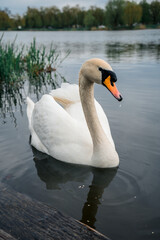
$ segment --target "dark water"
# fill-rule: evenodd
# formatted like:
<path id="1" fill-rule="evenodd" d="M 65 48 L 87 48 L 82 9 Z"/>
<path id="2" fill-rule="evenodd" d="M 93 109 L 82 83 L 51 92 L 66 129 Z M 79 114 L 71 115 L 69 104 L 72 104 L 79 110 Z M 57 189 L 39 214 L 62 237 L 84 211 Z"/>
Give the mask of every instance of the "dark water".
<path id="1" fill-rule="evenodd" d="M 26 80 L 25 86 L 19 92 L 13 93 L 6 92 L 1 96 L 0 147 L 0 181 L 7 183 L 17 190 L 54 207 L 97 229 L 112 239 L 135 240 L 160 240 L 160 139 L 160 30 L 147 30 L 143 31 L 86 32 L 5 32 L 4 41 L 12 41 L 17 33 L 17 44 L 30 43 L 35 36 L 39 45 L 42 43 L 49 47 L 52 41 L 64 56 L 69 48 L 71 53 L 58 70 L 58 82 L 61 76 L 71 83 L 78 83 L 78 72 L 82 63 L 87 59 L 93 57 L 100 57 L 110 62 L 118 77 L 117 85 L 123 96 L 123 101 L 119 103 L 101 86 L 95 86 L 95 97 L 101 104 L 108 117 L 116 147 L 120 157 L 120 167 L 115 170 L 100 170 L 95 168 L 65 164 L 43 154 L 32 148 L 30 144 L 25 99 L 28 94 L 35 101 L 52 88 L 51 84 L 42 82 L 39 87 L 32 85 Z"/>

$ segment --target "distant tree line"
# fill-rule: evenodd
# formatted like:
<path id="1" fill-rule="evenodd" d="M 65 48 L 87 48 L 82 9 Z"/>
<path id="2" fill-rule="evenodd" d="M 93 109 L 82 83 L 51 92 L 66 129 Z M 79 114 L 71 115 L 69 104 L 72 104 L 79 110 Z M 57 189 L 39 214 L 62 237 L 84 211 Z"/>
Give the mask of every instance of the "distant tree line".
<path id="1" fill-rule="evenodd" d="M 0 10 L 0 30 L 15 29 L 69 29 L 73 28 L 78 29 L 87 29 L 105 27 L 109 29 L 115 29 L 123 27 L 130 28 L 134 26 L 139 23 L 146 25 L 156 25 L 160 24 L 160 2 L 157 0 L 155 0 L 149 3 L 145 0 L 141 0 L 141 2 L 137 3 L 133 1 L 119 0 L 109 0 L 104 10 L 103 9 L 93 6 L 87 10 L 77 5 L 74 7 L 66 6 L 61 10 L 55 6 L 46 8 L 41 7 L 40 9 L 28 7 L 26 13 L 22 16 L 18 15 L 12 15 L 8 9 Z"/>

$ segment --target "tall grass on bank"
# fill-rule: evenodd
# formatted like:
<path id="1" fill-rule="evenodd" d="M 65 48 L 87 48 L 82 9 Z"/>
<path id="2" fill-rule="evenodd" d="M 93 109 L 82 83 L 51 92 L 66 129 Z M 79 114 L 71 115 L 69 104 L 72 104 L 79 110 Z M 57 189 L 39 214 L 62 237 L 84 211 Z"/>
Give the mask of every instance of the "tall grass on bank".
<path id="1" fill-rule="evenodd" d="M 22 47 L 18 48 L 15 43 L 16 39 L 11 43 L 4 44 L 2 40 L 3 40 L 3 34 L 0 39 L 0 81 L 12 82 L 14 76 L 17 75 L 17 77 L 24 74 L 26 71 L 29 76 L 30 77 L 34 77 L 42 75 L 44 73 L 51 73 L 52 71 L 56 71 L 56 68 L 61 64 L 64 59 L 61 59 L 60 53 L 56 51 L 57 50 L 53 47 L 52 43 L 49 51 L 47 51 L 45 46 L 43 45 L 39 47 L 37 47 L 36 41 L 34 38 L 29 47 L 27 47 L 23 45 Z M 68 51 L 65 57 L 67 57 L 69 53 L 69 51 Z"/>
<path id="2" fill-rule="evenodd" d="M 2 36 L 0 39 L 0 81 L 10 82 L 14 81 L 15 74 L 20 74 L 21 70 L 22 72 L 24 68 L 22 59 L 24 47 L 22 46 L 21 50 L 19 52 L 18 47 L 15 46 L 15 40 L 11 43 L 5 44 L 4 45 L 2 41 L 3 35 Z"/>
<path id="3" fill-rule="evenodd" d="M 42 74 L 43 73 L 49 73 L 53 71 L 56 71 L 56 66 L 57 66 L 59 61 L 60 55 L 53 46 L 53 44 L 52 43 L 49 50 L 47 53 L 45 46 L 43 45 L 38 48 L 37 48 L 35 39 L 33 39 L 33 41 L 27 49 L 27 53 L 24 58 L 24 62 L 26 62 L 26 70 L 30 76 L 38 76 Z"/>
<path id="4" fill-rule="evenodd" d="M 52 43 L 48 51 L 44 45 L 37 47 L 36 41 L 34 38 L 28 47 L 24 45 L 19 47 L 16 44 L 16 37 L 12 43 L 3 43 L 3 34 L 0 38 L 0 111 L 1 109 L 0 116 L 4 119 L 7 113 L 14 114 L 14 110 L 18 105 L 22 110 L 22 105 L 25 101 L 25 98 L 28 93 L 25 93 L 27 85 L 28 90 L 35 94 L 38 100 L 43 93 L 48 92 L 48 88 L 57 88 L 61 83 L 66 81 L 59 73 L 57 70 L 58 67 L 68 55 L 69 50 L 64 58 L 62 58 L 60 53 L 54 48 Z"/>

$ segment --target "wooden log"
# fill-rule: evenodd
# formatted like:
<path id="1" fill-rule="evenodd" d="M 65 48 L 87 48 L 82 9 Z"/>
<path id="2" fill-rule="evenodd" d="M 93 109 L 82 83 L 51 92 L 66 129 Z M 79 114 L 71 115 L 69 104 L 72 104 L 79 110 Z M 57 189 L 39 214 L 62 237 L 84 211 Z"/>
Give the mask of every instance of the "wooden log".
<path id="1" fill-rule="evenodd" d="M 7 239 L 14 240 L 12 239 L 27 240 L 76 240 L 107 240 L 108 238 L 91 228 L 90 228 L 76 220 L 71 217 L 69 217 L 58 211 L 42 203 L 32 199 L 25 195 L 16 192 L 7 186 L 0 183 L 0 223 L 1 235 L 9 234 L 7 238 L 3 237 L 2 239 Z"/>
<path id="2" fill-rule="evenodd" d="M 1 229 L 0 230 L 0 240 L 16 240 L 16 239 L 7 233 L 5 232 Z"/>

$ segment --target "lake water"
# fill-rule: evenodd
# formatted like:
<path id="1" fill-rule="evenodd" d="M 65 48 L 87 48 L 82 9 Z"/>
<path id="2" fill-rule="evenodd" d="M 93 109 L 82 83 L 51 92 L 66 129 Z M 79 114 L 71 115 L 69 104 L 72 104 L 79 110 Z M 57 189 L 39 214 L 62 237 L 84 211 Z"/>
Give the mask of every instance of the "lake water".
<path id="1" fill-rule="evenodd" d="M 118 77 L 117 87 L 123 96 L 123 101 L 119 103 L 101 86 L 95 86 L 95 96 L 102 106 L 109 120 L 112 134 L 120 160 L 120 165 L 118 169 L 102 170 L 88 167 L 65 164 L 37 151 L 31 147 L 27 120 L 25 99 L 28 94 L 35 101 L 52 88 L 48 82 L 39 88 L 35 86 L 30 86 L 27 80 L 23 89 L 13 96 L 6 92 L 1 97 L 0 146 L 0 181 L 10 185 L 16 190 L 54 207 L 75 218 L 95 228 L 112 239 L 135 240 L 160 240 L 160 113 L 160 30 L 140 30 L 138 31 L 117 31 L 75 32 L 5 32 L 3 39 L 4 42 L 12 41 L 17 34 L 16 42 L 19 46 L 30 43 L 35 37 L 39 45 L 43 43 L 48 49 L 51 43 L 65 56 L 67 50 L 72 51 L 58 69 L 57 75 L 71 83 L 78 83 L 78 73 L 82 63 L 87 59 L 97 57 L 107 60 L 112 66 Z"/>

